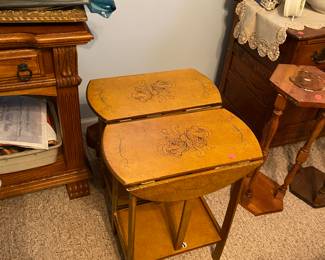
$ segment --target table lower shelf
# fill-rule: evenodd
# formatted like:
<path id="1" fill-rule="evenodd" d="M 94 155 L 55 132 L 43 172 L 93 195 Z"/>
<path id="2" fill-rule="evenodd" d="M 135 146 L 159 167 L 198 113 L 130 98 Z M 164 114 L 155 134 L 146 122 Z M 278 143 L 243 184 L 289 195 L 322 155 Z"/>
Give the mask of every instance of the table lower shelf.
<path id="1" fill-rule="evenodd" d="M 267 176 L 260 172 L 257 172 L 255 180 L 251 186 L 252 193 L 252 197 L 250 198 L 247 197 L 246 192 L 248 190 L 249 178 L 246 178 L 243 185 L 243 190 L 241 198 L 240 205 L 256 216 L 273 213 L 280 212 L 283 210 L 283 200 L 275 197 L 274 194 L 279 185 Z"/>
<path id="2" fill-rule="evenodd" d="M 187 232 L 185 238 L 186 247 L 179 250 L 174 250 L 173 243 L 181 216 L 183 206 L 183 202 L 161 203 L 151 202 L 136 206 L 135 241 L 135 255 L 134 259 L 159 259 L 178 254 L 197 248 L 213 244 L 221 240 L 219 233 L 218 234 L 219 227 L 203 198 L 199 198 L 193 201 L 193 205 L 192 212 Z M 122 248 L 126 253 L 128 234 L 128 209 L 123 209 L 115 212 L 115 223 Z"/>
<path id="3" fill-rule="evenodd" d="M 308 167 L 306 168 L 302 168 L 295 177 L 293 181 L 290 186 L 290 191 L 299 198 L 304 201 L 311 206 L 315 208 L 325 207 L 325 193 L 320 192 L 321 188 L 323 188 L 325 181 L 325 173 L 322 172 L 313 167 Z"/>

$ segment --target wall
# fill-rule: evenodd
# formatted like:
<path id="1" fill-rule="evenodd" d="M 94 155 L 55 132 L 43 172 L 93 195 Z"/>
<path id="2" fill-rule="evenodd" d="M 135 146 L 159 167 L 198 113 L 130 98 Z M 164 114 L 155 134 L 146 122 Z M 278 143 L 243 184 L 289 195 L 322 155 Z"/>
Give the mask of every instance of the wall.
<path id="1" fill-rule="evenodd" d="M 114 76 L 191 67 L 198 69 L 213 80 L 215 79 L 224 44 L 225 34 L 229 20 L 227 16 L 232 1 L 206 0 L 199 1 L 195 0 L 116 0 L 117 9 L 108 20 L 96 14 L 88 14 L 88 24 L 96 39 L 87 45 L 78 47 L 79 59 L 79 72 L 83 80 L 80 89 L 80 97 L 82 117 L 88 117 L 92 115 L 86 104 L 85 90 L 89 79 Z"/>

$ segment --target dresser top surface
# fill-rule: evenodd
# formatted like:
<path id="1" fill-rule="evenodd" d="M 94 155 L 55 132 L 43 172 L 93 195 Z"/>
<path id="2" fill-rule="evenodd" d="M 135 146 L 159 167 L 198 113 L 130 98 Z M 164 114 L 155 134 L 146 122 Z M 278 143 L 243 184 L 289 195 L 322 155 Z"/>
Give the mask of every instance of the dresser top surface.
<path id="1" fill-rule="evenodd" d="M 292 29 L 288 29 L 287 31 L 288 35 L 299 40 L 308 40 L 320 38 L 325 38 L 325 27 L 318 29 L 313 29 L 306 27 L 305 28 L 305 29 L 301 31 Z"/>

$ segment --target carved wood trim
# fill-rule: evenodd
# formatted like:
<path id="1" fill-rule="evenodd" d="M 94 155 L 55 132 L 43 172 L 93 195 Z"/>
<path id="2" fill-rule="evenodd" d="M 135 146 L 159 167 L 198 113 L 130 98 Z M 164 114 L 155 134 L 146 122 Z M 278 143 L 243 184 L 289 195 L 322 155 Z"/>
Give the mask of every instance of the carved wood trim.
<path id="1" fill-rule="evenodd" d="M 54 168 L 50 171 L 56 172 L 55 176 L 28 181 L 21 181 L 18 185 L 17 183 L 6 187 L 2 187 L 0 190 L 0 199 L 2 199 L 10 197 L 24 194 L 29 192 L 33 192 L 52 187 L 60 186 L 61 185 L 80 181 L 84 180 L 87 181 L 89 177 L 89 173 L 86 168 L 76 171 L 60 171 L 55 168 L 58 163 L 54 163 L 51 168 Z M 37 173 L 38 168 L 33 169 L 27 171 L 31 174 Z"/>
<path id="2" fill-rule="evenodd" d="M 57 103 L 60 121 L 63 137 L 63 142 L 64 156 L 66 164 L 68 169 L 72 169 L 83 168 L 85 165 L 85 157 L 83 148 L 82 133 L 80 121 L 79 99 L 77 86 L 73 88 L 63 87 L 65 88 L 58 88 L 57 95 Z"/>
<path id="3" fill-rule="evenodd" d="M 278 188 L 276 192 L 275 197 L 282 199 L 283 199 L 288 187 L 292 182 L 298 172 L 301 168 L 302 164 L 305 163 L 309 156 L 312 145 L 321 133 L 325 126 L 325 110 L 321 111 L 321 116 L 316 123 L 312 132 L 305 144 L 299 150 L 296 156 L 295 163 L 285 178 L 284 183 Z"/>
<path id="4" fill-rule="evenodd" d="M 84 180 L 76 182 L 67 184 L 66 183 L 66 188 L 70 199 L 75 199 L 80 197 L 85 196 L 90 194 L 88 182 L 88 180 Z"/>
<path id="5" fill-rule="evenodd" d="M 0 23 L 38 23 L 42 22 L 47 23 L 55 22 L 53 23 L 72 22 L 80 22 L 87 21 L 87 17 L 83 6 L 73 6 L 69 8 L 59 9 L 36 8 L 34 9 L 25 8 L 27 9 L 21 8 L 16 8 L 12 7 L 11 9 L 0 9 Z"/>
<path id="6" fill-rule="evenodd" d="M 16 79 L 11 79 L 11 78 L 7 80 L 3 79 L 0 83 L 0 92 L 17 91 L 35 89 L 40 88 L 51 87 L 56 85 L 56 80 L 53 76 L 49 75 L 44 76 L 40 77 L 35 77 L 31 80 L 27 82 L 20 82 Z"/>
<path id="7" fill-rule="evenodd" d="M 60 122 L 62 127 L 65 159 L 67 167 L 70 169 L 81 168 L 84 166 L 84 158 L 82 138 L 80 120 L 79 101 L 78 88 L 77 88 L 81 81 L 81 79 L 78 74 L 77 53 L 76 46 L 69 46 L 65 47 L 59 47 L 53 48 L 54 64 L 54 68 L 57 84 L 57 102 L 59 113 Z"/>
<path id="8" fill-rule="evenodd" d="M 81 82 L 81 79 L 78 74 L 78 73 L 77 51 L 75 46 L 71 46 L 67 47 L 58 47 L 53 49 L 54 60 L 55 74 L 56 74 L 57 86 L 58 88 L 65 87 L 74 87 L 78 86 Z"/>
<path id="9" fill-rule="evenodd" d="M 9 174 L 1 176 L 2 186 L 0 190 L 0 199 L 65 184 L 72 184 L 67 186 L 70 197 L 76 197 L 89 194 L 87 182 L 89 175 L 89 170 L 86 164 L 86 158 L 83 147 L 80 118 L 78 87 L 81 80 L 78 74 L 76 45 L 88 42 L 93 38 L 85 23 L 39 24 L 23 24 L 0 24 L 0 50 L 2 57 L 3 70 L 0 79 L 0 95 L 20 95 L 29 94 L 47 96 L 53 96 L 57 106 L 63 137 L 63 144 L 56 162 L 52 164 Z M 16 76 L 16 66 L 27 62 L 34 75 L 28 82 L 20 82 Z M 27 47 L 36 47 L 31 49 Z"/>

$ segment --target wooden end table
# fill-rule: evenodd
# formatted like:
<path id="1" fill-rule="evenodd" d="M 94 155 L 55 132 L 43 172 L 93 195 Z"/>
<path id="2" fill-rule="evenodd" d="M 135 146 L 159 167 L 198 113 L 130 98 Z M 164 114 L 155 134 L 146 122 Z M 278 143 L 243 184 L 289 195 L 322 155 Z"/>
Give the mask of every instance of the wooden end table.
<path id="1" fill-rule="evenodd" d="M 106 125 L 104 132 L 102 142 L 103 159 L 117 181 L 126 189 L 129 195 L 129 207 L 125 209 L 117 209 L 118 196 L 114 194 L 112 201 L 113 224 L 116 229 L 126 259 L 159 259 L 191 250 L 200 247 L 216 243 L 216 248 L 213 255 L 213 259 L 219 259 L 227 239 L 240 195 L 242 180 L 246 175 L 254 171 L 262 162 L 262 154 L 257 140 L 249 128 L 240 120 L 226 110 L 213 108 L 201 111 L 191 112 L 130 121 Z M 233 183 L 231 195 L 226 214 L 222 226 L 217 223 L 202 196 L 220 189 Z M 151 202 L 137 205 L 139 198 Z"/>
<path id="2" fill-rule="evenodd" d="M 112 190 L 112 176 L 110 173 L 104 174 L 106 170 L 100 157 L 102 133 L 106 124 L 113 124 L 125 121 L 136 120 L 140 118 L 153 117 L 161 116 L 173 113 L 182 113 L 189 111 L 200 109 L 205 109 L 211 107 L 221 107 L 221 97 L 217 88 L 211 80 L 195 69 L 181 69 L 177 70 L 123 76 L 90 80 L 87 89 L 87 99 L 89 105 L 98 117 L 98 123 L 92 126 L 87 129 L 87 144 L 96 149 L 100 162 L 100 174 L 106 186 L 107 198 L 109 199 L 114 192 L 126 195 L 124 196 L 119 196 L 118 206 L 123 207 L 127 206 L 128 196 L 123 187 L 119 186 L 117 190 Z"/>
<path id="3" fill-rule="evenodd" d="M 295 163 L 287 175 L 282 185 L 278 184 L 258 170 L 246 181 L 240 204 L 255 215 L 259 215 L 282 211 L 283 209 L 283 200 L 288 186 L 293 180 L 297 173 L 300 169 L 302 164 L 307 160 L 311 147 L 313 143 L 323 130 L 325 123 L 325 114 L 324 110 L 325 106 L 325 73 L 313 66 L 302 66 L 279 64 L 270 79 L 278 93 L 274 106 L 273 114 L 265 128 L 261 144 L 265 161 L 268 155 L 270 145 L 278 128 L 280 118 L 284 111 L 288 100 L 297 106 L 307 108 L 317 108 L 322 110 L 307 141 L 299 151 L 297 155 Z M 323 187 L 323 181 L 319 186 Z"/>

